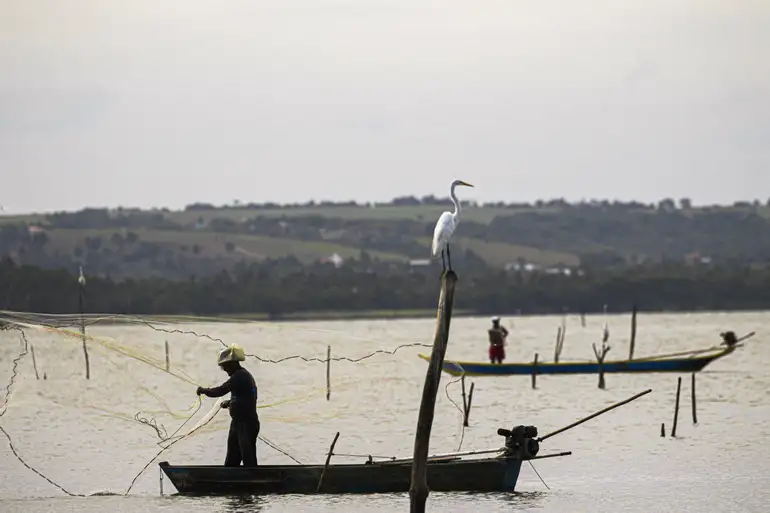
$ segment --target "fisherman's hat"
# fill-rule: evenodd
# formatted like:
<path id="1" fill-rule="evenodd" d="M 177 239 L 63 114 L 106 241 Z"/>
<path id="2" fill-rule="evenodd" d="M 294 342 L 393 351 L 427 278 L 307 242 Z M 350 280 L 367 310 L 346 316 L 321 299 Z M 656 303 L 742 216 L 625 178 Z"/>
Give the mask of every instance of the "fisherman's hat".
<path id="1" fill-rule="evenodd" d="M 230 361 L 245 361 L 245 354 L 243 349 L 235 344 L 231 344 L 230 346 L 220 351 L 218 357 L 217 364 L 220 365 Z"/>

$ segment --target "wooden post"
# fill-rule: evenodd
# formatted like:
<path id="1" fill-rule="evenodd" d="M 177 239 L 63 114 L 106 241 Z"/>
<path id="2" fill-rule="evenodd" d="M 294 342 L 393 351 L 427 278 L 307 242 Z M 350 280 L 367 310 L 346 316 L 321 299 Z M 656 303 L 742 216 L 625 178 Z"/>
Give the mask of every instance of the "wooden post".
<path id="1" fill-rule="evenodd" d="M 554 355 L 554 363 L 558 363 L 560 354 L 560 344 L 562 332 L 562 330 L 561 325 L 557 330 L 557 334 Z"/>
<path id="2" fill-rule="evenodd" d="M 322 472 L 317 485 L 316 493 L 320 492 L 324 477 L 327 469 L 330 463 L 330 460 L 333 454 L 333 451 L 340 434 L 341 433 L 337 432 L 330 447 Z"/>
<path id="3" fill-rule="evenodd" d="M 31 343 L 30 345 L 30 349 L 33 363 L 33 367 L 35 372 L 36 378 L 38 380 L 40 379 L 36 363 L 35 353 L 34 351 L 34 347 Z"/>
<path id="4" fill-rule="evenodd" d="M 167 340 L 165 340 L 165 366 L 166 372 L 170 372 L 170 358 L 169 345 Z"/>
<path id="5" fill-rule="evenodd" d="M 581 326 L 584 327 L 586 326 L 585 319 L 585 312 L 581 311 L 580 317 L 581 321 Z"/>
<path id="6" fill-rule="evenodd" d="M 438 389 L 449 336 L 449 332 L 457 275 L 451 270 L 442 275 L 442 283 L 438 306 L 436 329 L 431 357 L 426 374 L 417 425 L 409 493 L 410 497 L 410 513 L 425 513 L 426 500 L 429 494 L 427 479 L 427 462 L 431 432 L 435 408 L 435 402 Z"/>
<path id="7" fill-rule="evenodd" d="M 532 370 L 531 378 L 532 384 L 532 388 L 535 389 L 536 387 L 536 380 L 538 357 L 538 353 L 535 353 Z"/>
<path id="8" fill-rule="evenodd" d="M 691 398 L 692 414 L 693 424 L 697 424 L 696 403 L 696 383 L 695 381 L 696 377 L 694 371 L 691 375 Z"/>
<path id="9" fill-rule="evenodd" d="M 330 373 L 331 345 L 327 346 L 326 373 L 326 400 L 329 401 L 330 399 Z"/>
<path id="10" fill-rule="evenodd" d="M 629 350 L 629 360 L 633 359 L 634 350 L 636 334 L 637 318 L 637 306 L 634 302 L 632 311 L 631 328 L 631 334 Z"/>
<path id="11" fill-rule="evenodd" d="M 601 354 L 597 348 L 595 344 L 592 344 L 593 349 L 596 358 L 599 365 L 599 379 L 598 388 L 602 389 L 606 388 L 603 363 L 606 356 L 611 347 L 604 342 L 602 344 Z"/>
<path id="12" fill-rule="evenodd" d="M 474 389 L 474 384 L 472 381 L 468 397 L 467 405 L 464 412 L 464 427 L 469 427 L 469 415 L 471 410 L 473 393 Z"/>
<path id="13" fill-rule="evenodd" d="M 660 435 L 661 437 L 665 437 L 665 427 L 664 423 L 661 423 L 661 430 Z"/>
<path id="14" fill-rule="evenodd" d="M 682 380 L 681 377 L 678 377 L 677 388 L 674 417 L 672 430 L 671 432 L 671 436 L 674 437 L 676 436 L 676 432 L 678 417 L 679 406 L 680 400 L 681 384 Z"/>
<path id="15" fill-rule="evenodd" d="M 79 306 L 81 325 L 82 345 L 84 353 L 86 368 L 86 379 L 90 381 L 90 364 L 86 341 L 84 317 L 84 308 L 83 303 L 84 289 L 86 282 L 85 278 L 83 274 L 82 267 L 80 267 L 78 280 L 79 288 Z"/>

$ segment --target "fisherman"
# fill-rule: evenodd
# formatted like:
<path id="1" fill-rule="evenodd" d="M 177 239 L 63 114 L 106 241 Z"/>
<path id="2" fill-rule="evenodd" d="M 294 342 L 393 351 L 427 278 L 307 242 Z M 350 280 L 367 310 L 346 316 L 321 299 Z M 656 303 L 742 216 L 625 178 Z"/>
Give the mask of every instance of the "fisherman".
<path id="1" fill-rule="evenodd" d="M 224 465 L 229 467 L 236 466 L 253 467 L 257 466 L 257 456 L 256 447 L 257 439 L 260 429 L 260 424 L 257 412 L 257 387 L 253 376 L 239 363 L 245 360 L 245 354 L 242 348 L 234 344 L 220 351 L 217 362 L 221 369 L 229 375 L 229 379 L 220 386 L 213 388 L 197 388 L 196 395 L 204 395 L 214 398 L 221 397 L 228 393 L 232 394 L 231 398 L 222 402 L 221 407 L 229 409 L 231 420 L 227 442 L 227 452 Z"/>
<path id="2" fill-rule="evenodd" d="M 506 339 L 508 335 L 508 330 L 504 327 L 500 325 L 500 317 L 492 317 L 492 328 L 488 330 L 490 347 L 489 348 L 489 357 L 492 364 L 498 363 L 499 365 L 505 358 L 505 352 L 504 348 L 506 344 Z"/>

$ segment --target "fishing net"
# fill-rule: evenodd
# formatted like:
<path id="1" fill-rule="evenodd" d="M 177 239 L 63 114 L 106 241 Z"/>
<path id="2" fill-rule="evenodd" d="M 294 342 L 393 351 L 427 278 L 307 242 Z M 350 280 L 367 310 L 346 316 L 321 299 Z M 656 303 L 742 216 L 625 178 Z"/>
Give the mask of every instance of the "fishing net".
<path id="1" fill-rule="evenodd" d="M 146 318 L 121 315 L 53 315 L 0 311 L 0 411 L 0 428 L 10 444 L 10 450 L 25 467 L 69 495 L 80 495 L 56 483 L 83 482 L 71 476 L 89 471 L 90 487 L 128 494 L 145 470 L 168 458 L 173 446 L 173 458 L 192 464 L 222 464 L 229 419 L 219 400 L 195 396 L 195 388 L 217 386 L 228 378 L 216 364 L 217 353 L 234 342 L 246 351 L 245 367 L 256 377 L 259 393 L 258 410 L 262 427 L 258 447 L 260 462 L 267 456 L 271 463 L 300 463 L 300 454 L 322 454 L 330 441 L 321 437 L 291 436 L 306 426 L 323 425 L 331 430 L 360 419 L 361 412 L 368 411 L 373 424 L 388 418 L 387 401 L 398 401 L 399 390 L 411 388 L 410 400 L 414 398 L 414 385 L 399 381 L 397 350 L 431 346 L 401 339 L 387 347 L 383 340 L 351 331 L 349 324 L 329 329 L 302 323 L 253 322 L 236 319 L 210 319 L 179 316 Z M 126 490 L 116 490 L 116 483 L 125 479 L 128 467 L 138 473 Z M 342 346 L 347 354 L 329 354 L 330 347 Z M 326 388 L 327 359 L 331 365 L 330 389 Z M 2 472 L 19 472 L 6 467 Z"/>

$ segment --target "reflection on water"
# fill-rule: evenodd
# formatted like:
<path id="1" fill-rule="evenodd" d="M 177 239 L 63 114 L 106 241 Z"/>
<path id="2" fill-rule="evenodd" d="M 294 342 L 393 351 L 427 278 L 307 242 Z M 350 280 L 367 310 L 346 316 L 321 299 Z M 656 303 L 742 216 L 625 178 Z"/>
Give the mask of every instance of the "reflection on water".
<path id="1" fill-rule="evenodd" d="M 257 496 L 240 495 L 238 496 L 227 497 L 223 499 L 222 506 L 220 510 L 223 513 L 248 512 L 260 512 L 264 510 L 265 504 L 265 499 Z"/>
<path id="2" fill-rule="evenodd" d="M 662 422 L 668 434 L 673 417 L 677 374 L 607 375 L 607 390 L 597 390 L 597 376 L 538 376 L 537 389 L 531 389 L 529 377 L 476 378 L 470 426 L 462 432 L 462 416 L 443 393 L 449 376 L 443 375 L 431 437 L 431 453 L 455 452 L 462 439 L 462 451 L 499 448 L 498 428 L 521 424 L 537 426 L 541 433 L 550 432 L 649 388 L 654 392 L 542 443 L 544 453 L 571 451 L 573 456 L 541 460 L 535 464 L 548 490 L 529 466 L 523 466 L 515 494 L 430 494 L 429 510 L 463 513 L 521 510 L 650 512 L 670 510 L 673 503 L 679 513 L 763 511 L 770 498 L 770 375 L 767 371 L 770 351 L 761 327 L 770 325 L 770 313 L 640 315 L 636 346 L 637 356 L 707 347 L 720 341 L 719 333 L 729 328 L 739 334 L 757 331 L 746 347 L 716 362 L 697 375 L 698 426 L 690 422 L 689 375 L 684 375 L 677 438 L 659 437 Z M 157 432 L 132 420 L 137 412 L 156 419 L 170 434 L 189 417 L 196 387 L 148 365 L 95 346 L 91 355 L 91 381 L 84 380 L 82 347 L 74 340 L 47 333 L 28 332 L 42 380 L 36 380 L 31 358 L 22 359 L 12 401 L 1 421 L 19 452 L 30 464 L 72 492 L 87 494 L 96 490 L 120 493 L 159 450 Z M 322 463 L 335 432 L 341 432 L 335 453 L 410 456 L 427 363 L 417 357 L 417 347 L 355 363 L 332 362 L 330 401 L 325 398 L 326 365 L 293 359 L 277 365 L 246 361 L 259 384 L 261 435 L 304 463 Z M 61 498 L 58 491 L 17 462 L 4 442 L 0 444 L 0 512 L 78 511 L 83 513 L 163 510 L 172 512 L 225 511 L 387 512 L 408 510 L 408 494 L 364 496 L 160 497 L 156 462 L 138 479 L 130 497 Z M 274 359 L 295 355 L 325 358 L 328 344 L 335 356 L 361 357 L 375 350 L 433 340 L 433 319 L 286 323 L 205 324 L 174 327 L 204 333 L 244 346 L 247 352 Z M 134 326 L 90 327 L 88 333 L 109 337 L 157 361 L 164 362 L 164 340 L 169 340 L 172 368 L 207 386 L 222 383 L 222 374 L 215 362 L 220 345 L 210 340 Z M 175 464 L 220 464 L 224 455 L 229 418 L 219 414 L 213 421 L 157 458 Z M 534 353 L 550 354 L 559 317 L 502 319 L 510 331 L 509 361 L 531 361 Z M 456 318 L 446 358 L 483 361 L 486 356 L 486 318 Z M 583 328 L 578 316 L 569 316 L 563 359 L 593 359 L 591 345 L 601 334 L 604 318 L 588 316 Z M 9 363 L 20 350 L 17 334 L 0 332 L 0 387 L 8 383 Z M 609 316 L 612 350 L 627 354 L 629 316 Z M 294 464 L 290 458 L 259 442 L 260 463 Z M 187 426 L 197 425 L 214 403 L 209 399 Z M 459 382 L 447 388 L 455 403 L 462 404 Z M 335 455 L 333 464 L 361 460 Z M 738 441 L 736 433 L 751 433 L 751 442 Z M 166 494 L 175 492 L 166 481 Z"/>

